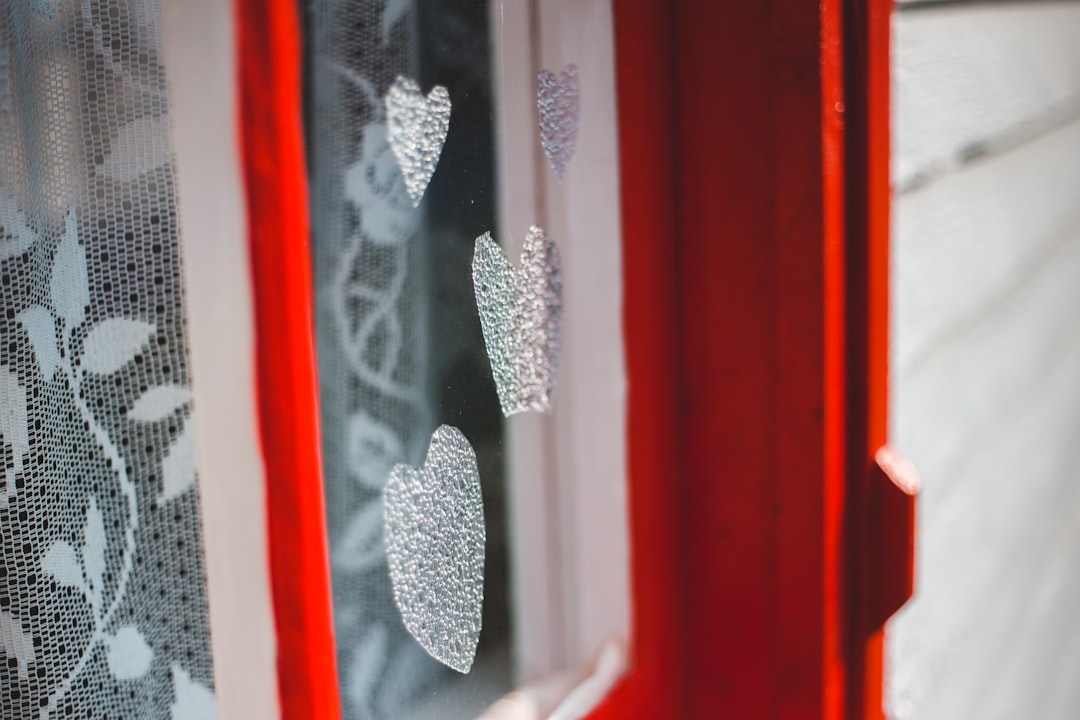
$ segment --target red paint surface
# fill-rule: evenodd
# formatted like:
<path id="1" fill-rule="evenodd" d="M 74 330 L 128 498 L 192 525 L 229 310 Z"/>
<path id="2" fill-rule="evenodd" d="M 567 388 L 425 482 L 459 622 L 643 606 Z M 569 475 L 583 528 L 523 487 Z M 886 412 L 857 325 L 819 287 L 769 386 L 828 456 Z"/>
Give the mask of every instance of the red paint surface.
<path id="1" fill-rule="evenodd" d="M 912 523 L 910 496 L 871 473 L 873 453 L 885 441 L 888 305 L 889 3 L 884 0 L 777 0 L 770 2 L 624 0 L 615 4 L 623 209 L 625 321 L 630 392 L 628 425 L 634 610 L 632 670 L 595 718 L 881 718 L 881 622 L 910 586 Z"/>
<path id="2" fill-rule="evenodd" d="M 283 719 L 338 720 L 340 713 L 334 643 L 322 476 L 313 318 L 306 175 L 301 118 L 301 50 L 296 4 L 288 0 L 236 0 L 240 137 L 245 184 L 255 312 L 256 342 L 255 368 L 261 441 L 266 470 L 270 567 L 278 651 L 277 666 Z"/>
<path id="3" fill-rule="evenodd" d="M 845 496 L 844 182 L 839 1 L 784 0 L 768 3 L 701 2 L 679 2 L 678 199 L 679 308 L 682 381 L 685 551 L 691 570 L 685 608 L 688 718 L 833 718 L 842 713 L 845 675 L 842 655 L 844 610 L 842 522 Z"/>
<path id="4" fill-rule="evenodd" d="M 914 572 L 915 488 L 896 485 L 897 476 L 879 469 L 874 456 L 887 440 L 889 244 L 890 184 L 889 176 L 890 138 L 890 22 L 893 8 L 890 0 L 844 0 L 847 19 L 845 39 L 848 56 L 845 83 L 849 112 L 847 131 L 849 186 L 847 253 L 849 258 L 848 290 L 851 300 L 848 311 L 849 409 L 848 471 L 850 475 L 851 505 L 847 527 L 853 539 L 848 555 L 851 564 L 848 598 L 852 609 L 846 649 L 854 679 L 846 703 L 847 717 L 880 720 L 884 717 L 882 705 L 884 623 L 912 593 Z"/>

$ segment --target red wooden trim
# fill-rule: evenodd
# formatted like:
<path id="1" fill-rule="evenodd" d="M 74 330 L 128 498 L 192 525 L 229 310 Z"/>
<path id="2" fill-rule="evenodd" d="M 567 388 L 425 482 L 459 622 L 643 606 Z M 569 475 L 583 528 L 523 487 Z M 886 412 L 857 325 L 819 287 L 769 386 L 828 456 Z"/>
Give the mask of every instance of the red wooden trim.
<path id="1" fill-rule="evenodd" d="M 279 691 L 283 718 L 337 720 L 341 716 L 336 671 L 321 461 L 306 179 L 302 126 L 300 33 L 295 2 L 291 0 L 236 0 L 240 135 L 247 202 L 256 327 L 255 365 L 262 448 L 266 467 L 271 579 L 277 635 Z"/>
<path id="2" fill-rule="evenodd" d="M 847 717 L 882 720 L 884 622 L 910 595 L 912 590 L 915 520 L 914 483 L 899 480 L 895 463 L 882 469 L 874 458 L 887 440 L 890 186 L 890 24 L 893 7 L 891 0 L 845 0 L 846 26 L 847 164 L 849 174 L 847 252 L 849 259 L 848 293 L 849 435 L 848 443 L 850 560 L 849 599 L 851 610 L 847 655 L 853 672 L 846 703 Z"/>
<path id="3" fill-rule="evenodd" d="M 592 718 L 612 719 L 680 717 L 682 669 L 680 651 L 682 600 L 678 511 L 678 387 L 675 258 L 673 236 L 675 202 L 673 100 L 673 13 L 667 3 L 650 0 L 625 0 L 613 4 L 616 39 L 623 247 L 624 329 L 629 380 L 627 425 L 633 610 L 631 668 L 621 684 Z"/>
<path id="4" fill-rule="evenodd" d="M 615 3 L 623 195 L 627 350 L 630 381 L 630 482 L 635 614 L 634 669 L 607 707 L 621 711 L 596 717 L 881 718 L 882 624 L 910 591 L 914 510 L 911 489 L 872 462 L 886 437 L 889 189 L 889 0 L 737 2 L 733 0 L 634 0 Z M 657 659 L 674 674 L 648 670 Z"/>
<path id="5" fill-rule="evenodd" d="M 845 493 L 845 330 L 843 106 L 839 0 L 752 2 L 690 0 L 678 3 L 677 121 L 679 318 L 682 381 L 680 403 L 688 575 L 686 634 L 688 717 L 787 718 L 835 718 L 842 713 L 845 677 L 843 655 L 845 606 L 843 524 Z"/>

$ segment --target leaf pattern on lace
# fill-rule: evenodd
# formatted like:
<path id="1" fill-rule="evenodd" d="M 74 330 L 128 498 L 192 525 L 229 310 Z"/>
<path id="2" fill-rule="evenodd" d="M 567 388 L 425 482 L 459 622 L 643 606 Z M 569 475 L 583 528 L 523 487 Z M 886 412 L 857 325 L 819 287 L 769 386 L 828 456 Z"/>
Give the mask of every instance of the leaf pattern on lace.
<path id="1" fill-rule="evenodd" d="M 416 689 L 423 686 L 426 679 L 430 679 L 430 658 L 424 650 L 414 643 L 399 643 L 387 661 L 382 680 L 377 688 L 378 698 L 374 708 L 377 712 L 372 716 L 384 718 L 397 718 L 401 708 L 408 706 L 416 695 Z"/>
<path id="2" fill-rule="evenodd" d="M 154 656 L 153 651 L 146 642 L 142 634 L 136 626 L 125 626 L 112 635 L 105 638 L 105 642 L 107 649 L 107 662 L 111 673 L 116 680 L 129 680 L 141 678 L 147 673 Z"/>
<path id="3" fill-rule="evenodd" d="M 105 659 L 113 677 L 119 680 L 137 679 L 149 672 L 154 654 L 138 627 L 127 625 L 110 634 L 107 630 L 125 594 L 132 569 L 138 513 L 135 490 L 117 446 L 82 399 L 82 380 L 87 374 L 112 375 L 137 358 L 157 330 L 154 324 L 131 318 L 108 318 L 91 327 L 82 341 L 82 354 L 76 364 L 71 362 L 74 331 L 84 322 L 89 293 L 85 252 L 75 236 L 78 227 L 70 210 L 65 219 L 65 231 L 55 254 L 50 279 L 52 305 L 63 324 L 63 331 L 57 338 L 56 320 L 46 307 L 32 306 L 16 317 L 26 330 L 43 375 L 49 381 L 62 366 L 83 418 L 109 462 L 127 502 L 128 514 L 119 580 L 110 600 L 106 598 L 105 585 L 108 544 L 104 518 L 96 496 L 91 495 L 85 517 L 82 547 L 78 552 L 65 541 L 55 541 L 41 559 L 42 571 L 60 585 L 79 588 L 94 610 L 94 632 L 78 663 L 46 699 L 42 699 L 41 718 L 49 718 L 57 709 L 99 643 L 106 645 Z M 167 500 L 182 493 L 194 483 L 194 451 L 190 428 L 185 427 L 162 460 L 163 491 L 161 498 Z M 190 391 L 181 385 L 167 384 L 145 390 L 127 413 L 129 419 L 141 422 L 156 422 L 173 416 L 190 402 Z"/>
<path id="4" fill-rule="evenodd" d="M 142 321 L 125 318 L 109 318 L 93 327 L 86 337 L 80 365 L 88 372 L 106 375 L 114 373 L 133 360 L 143 349 L 155 331 L 154 325 Z"/>
<path id="5" fill-rule="evenodd" d="M 383 44 L 388 44 L 390 39 L 390 35 L 393 28 L 409 10 L 411 8 L 412 0 L 388 0 L 383 10 L 381 28 L 382 32 Z"/>
<path id="6" fill-rule="evenodd" d="M 17 618 L 7 611 L 0 611 L 0 646 L 8 659 L 17 662 L 19 679 L 27 680 L 29 676 L 28 665 L 36 663 L 36 656 L 33 639 Z"/>
<path id="7" fill-rule="evenodd" d="M 347 671 L 342 679 L 342 691 L 352 702 L 361 707 L 367 706 L 367 715 L 372 715 L 370 708 L 371 699 L 374 695 L 381 674 L 378 670 L 384 665 L 389 643 L 388 632 L 385 625 L 372 625 L 361 638 L 350 659 Z"/>
<path id="8" fill-rule="evenodd" d="M 7 470 L 5 478 L 5 491 L 2 501 L 6 504 L 7 499 L 16 493 L 15 476 L 24 470 L 24 457 L 29 451 L 29 437 L 26 392 L 15 373 L 7 367 L 0 365 L 0 433 L 4 443 L 12 447 L 13 467 Z"/>
<path id="9" fill-rule="evenodd" d="M 122 126 L 111 142 L 111 151 L 99 168 L 99 172 L 110 179 L 122 182 L 130 182 L 161 167 L 171 160 L 167 141 L 168 119 L 164 117 L 145 116 L 136 119 Z"/>
<path id="10" fill-rule="evenodd" d="M 87 593 L 94 607 L 101 607 L 104 589 L 105 554 L 107 542 L 104 525 L 104 518 L 99 508 L 95 497 L 91 495 L 84 528 L 84 542 L 81 553 L 83 568 L 87 584 Z"/>
<path id="11" fill-rule="evenodd" d="M 159 502 L 165 502 L 179 496 L 195 484 L 196 475 L 194 439 L 189 423 L 170 447 L 162 463 L 163 490 L 159 498 Z"/>
<path id="12" fill-rule="evenodd" d="M 50 281 L 50 291 L 53 307 L 60 318 L 65 322 L 68 334 L 84 321 L 86 307 L 90 303 L 87 266 L 85 252 L 78 239 L 78 224 L 73 210 L 69 210 L 65 217 L 65 228 L 55 254 Z"/>
<path id="13" fill-rule="evenodd" d="M 347 434 L 348 442 L 348 465 L 350 473 L 359 484 L 370 489 L 381 490 L 391 469 L 404 458 L 404 449 L 398 436 L 393 430 L 364 411 L 358 411 L 349 418 Z"/>
<path id="14" fill-rule="evenodd" d="M 62 586 L 66 586 L 79 588 L 84 594 L 88 593 L 78 553 L 69 543 L 61 540 L 53 543 L 50 548 L 42 559 L 42 568 L 46 575 Z"/>
<path id="15" fill-rule="evenodd" d="M 128 418 L 142 422 L 156 422 L 171 416 L 178 410 L 182 409 L 191 399 L 190 390 L 183 386 L 170 384 L 155 387 L 148 390 L 139 397 L 127 414 Z"/>
<path id="16" fill-rule="evenodd" d="M 360 159 L 345 169 L 343 175 L 343 193 L 345 198 L 359 211 L 360 231 L 365 238 L 378 245 L 392 246 L 406 243 L 415 235 L 420 218 L 413 204 L 389 142 L 387 125 L 379 123 L 370 123 L 363 128 Z"/>
<path id="17" fill-rule="evenodd" d="M 344 532 L 338 540 L 333 555 L 333 562 L 336 567 L 354 571 L 358 571 L 372 567 L 386 558 L 383 541 L 383 506 L 381 501 L 373 501 L 364 505 L 352 515 Z"/>
<path id="18" fill-rule="evenodd" d="M 165 502 L 179 496 L 192 487 L 196 479 L 196 464 L 193 432 L 188 424 L 171 445 L 162 461 L 162 490 L 158 501 Z M 139 397 L 127 414 L 129 419 L 147 423 L 160 421 L 173 416 L 188 405 L 191 399 L 190 389 L 183 386 L 170 384 L 150 388 Z"/>
<path id="19" fill-rule="evenodd" d="M 57 340 L 55 319 L 47 309 L 36 304 L 16 315 L 16 319 L 26 331 L 42 374 L 47 382 L 52 380 L 61 361 Z"/>
<path id="20" fill-rule="evenodd" d="M 192 680 L 189 673 L 174 663 L 171 667 L 173 685 L 174 699 L 170 707 L 171 720 L 214 720 L 217 716 L 216 699 L 213 692 L 201 684 Z"/>

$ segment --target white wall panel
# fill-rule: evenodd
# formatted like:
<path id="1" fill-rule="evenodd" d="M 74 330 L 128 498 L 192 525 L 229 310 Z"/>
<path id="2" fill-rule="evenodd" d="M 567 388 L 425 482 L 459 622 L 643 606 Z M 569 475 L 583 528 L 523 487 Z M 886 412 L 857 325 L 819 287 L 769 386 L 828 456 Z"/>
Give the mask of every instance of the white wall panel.
<path id="1" fill-rule="evenodd" d="M 888 705 L 894 719 L 1018 718 L 1061 719 L 1080 717 L 1080 631 L 1080 466 L 1075 459 L 1080 443 L 1080 2 L 948 4 L 898 13 L 895 23 L 894 94 L 894 204 L 891 378 L 891 440 L 916 463 L 922 476 L 916 596 L 888 628 Z"/>
<path id="2" fill-rule="evenodd" d="M 1038 3 L 953 5 L 897 13 L 894 23 L 894 184 L 900 188 L 910 186 L 921 173 L 933 176 L 955 165 L 958 155 L 1009 132 L 1019 131 L 1080 113 L 1080 52 L 1076 51 L 1080 34 L 1080 3 L 1050 2 Z"/>
<path id="3" fill-rule="evenodd" d="M 1012 287 L 1057 242 L 1069 215 L 1080 205 L 1080 122 L 1076 122 L 1002 155 L 977 162 L 894 200 L 893 275 L 896 280 L 893 301 L 893 373 L 908 374 L 934 352 L 935 347 L 953 337 L 959 328 L 977 320 L 980 315 L 994 312 Z"/>
<path id="4" fill-rule="evenodd" d="M 1064 237 L 998 308 L 959 332 L 916 372 L 893 381 L 893 439 L 918 465 L 926 488 L 920 502 L 916 599 L 896 617 L 889 628 L 890 693 L 898 718 L 1072 717 L 1027 714 L 1046 689 L 1045 670 L 1058 666 L 1058 654 L 1072 652 L 1080 642 L 1070 615 L 1080 601 L 1080 542 L 1073 542 L 1080 491 L 1080 468 L 1074 460 L 1080 434 L 1080 334 L 1075 308 L 1080 308 L 1080 217 Z M 1049 640 L 1075 637 L 1059 649 Z"/>

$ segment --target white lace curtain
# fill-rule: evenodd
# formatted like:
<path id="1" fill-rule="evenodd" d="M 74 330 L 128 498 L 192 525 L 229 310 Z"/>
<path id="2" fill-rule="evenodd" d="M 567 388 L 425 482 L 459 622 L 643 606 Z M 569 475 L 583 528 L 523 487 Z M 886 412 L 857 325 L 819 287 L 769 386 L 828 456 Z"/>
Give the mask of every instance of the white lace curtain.
<path id="1" fill-rule="evenodd" d="M 5 469 L 0 503 L 0 717 L 11 720 L 79 717 L 202 719 L 214 717 L 213 683 L 194 454 L 168 110 L 160 49 L 159 5 L 152 0 L 10 0 L 0 4 L 0 431 Z"/>

